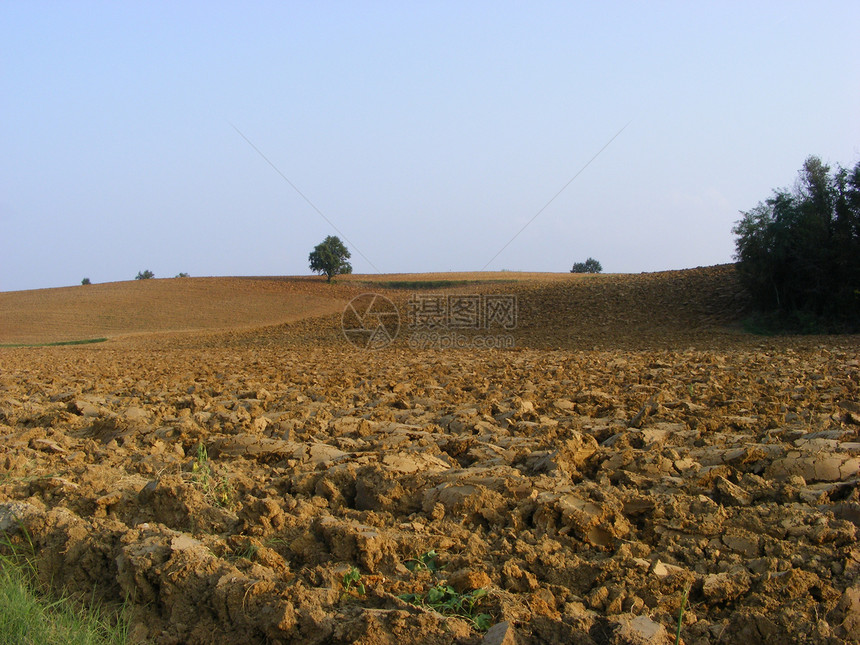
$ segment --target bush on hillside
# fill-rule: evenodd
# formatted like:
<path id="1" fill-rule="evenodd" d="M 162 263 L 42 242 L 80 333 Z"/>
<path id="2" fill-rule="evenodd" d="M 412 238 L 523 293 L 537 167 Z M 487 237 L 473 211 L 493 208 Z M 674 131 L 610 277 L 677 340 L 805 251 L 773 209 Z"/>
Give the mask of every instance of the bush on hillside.
<path id="1" fill-rule="evenodd" d="M 148 269 L 143 271 L 139 272 L 135 278 L 137 280 L 151 279 L 154 278 L 154 273 Z"/>
<path id="2" fill-rule="evenodd" d="M 573 273 L 599 273 L 603 271 L 600 262 L 590 257 L 584 262 L 578 262 L 574 264 L 570 272 Z"/>

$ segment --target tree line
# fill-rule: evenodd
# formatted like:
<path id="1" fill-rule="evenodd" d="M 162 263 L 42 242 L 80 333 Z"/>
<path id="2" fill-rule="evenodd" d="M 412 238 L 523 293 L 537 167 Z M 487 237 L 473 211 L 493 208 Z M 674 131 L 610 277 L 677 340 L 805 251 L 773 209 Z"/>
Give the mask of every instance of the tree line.
<path id="1" fill-rule="evenodd" d="M 758 314 L 768 325 L 790 331 L 850 332 L 860 330 L 860 161 L 850 170 L 837 165 L 833 170 L 814 155 L 805 160 L 793 189 L 777 189 L 772 196 L 744 213 L 735 226 L 737 267 L 741 280 L 752 296 Z"/>

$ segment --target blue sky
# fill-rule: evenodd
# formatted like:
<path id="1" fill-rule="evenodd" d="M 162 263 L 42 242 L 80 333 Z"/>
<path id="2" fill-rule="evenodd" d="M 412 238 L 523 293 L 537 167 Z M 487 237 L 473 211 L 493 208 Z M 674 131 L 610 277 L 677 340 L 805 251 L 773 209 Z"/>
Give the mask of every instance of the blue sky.
<path id="1" fill-rule="evenodd" d="M 732 223 L 775 188 L 790 186 L 808 154 L 850 167 L 860 159 L 860 3 L 854 2 L 255 2 L 0 2 L 0 224 L 0 291 L 131 279 L 144 268 L 163 278 L 175 275 L 308 275 L 307 253 L 329 233 L 347 238 L 356 273 L 481 270 L 620 129 L 627 127 L 487 268 L 493 270 L 568 271 L 573 262 L 595 256 L 607 272 L 655 271 L 729 262 L 733 252 Z M 232 123 L 334 224 L 336 231 L 237 133 Z"/>

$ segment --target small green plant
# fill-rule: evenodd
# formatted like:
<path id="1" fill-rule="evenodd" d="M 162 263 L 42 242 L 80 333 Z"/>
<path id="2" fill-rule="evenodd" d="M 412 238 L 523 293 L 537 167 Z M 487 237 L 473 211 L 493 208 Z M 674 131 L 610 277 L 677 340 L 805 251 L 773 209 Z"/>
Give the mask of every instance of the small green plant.
<path id="1" fill-rule="evenodd" d="M 227 479 L 215 475 L 210 464 L 210 460 L 205 446 L 202 442 L 197 445 L 197 453 L 192 466 L 192 481 L 198 485 L 209 500 L 221 507 L 231 507 L 235 497 L 235 492 Z"/>
<path id="2" fill-rule="evenodd" d="M 153 272 L 150 270 L 145 270 L 139 272 L 135 278 L 135 280 L 140 280 L 151 279 L 155 277 Z"/>
<path id="3" fill-rule="evenodd" d="M 681 601 L 677 625 L 677 628 L 675 641 L 675 645 L 680 645 L 681 632 L 683 617 L 688 597 L 691 587 L 688 585 L 684 590 Z"/>
<path id="4" fill-rule="evenodd" d="M 342 587 L 346 593 L 350 593 L 354 591 L 363 596 L 366 594 L 366 590 L 365 586 L 361 581 L 361 575 L 359 570 L 353 566 L 347 572 L 343 577 L 342 582 Z"/>
<path id="5" fill-rule="evenodd" d="M 181 272 L 174 277 L 179 278 L 186 278 L 190 277 L 190 274 L 186 272 Z"/>
<path id="6" fill-rule="evenodd" d="M 413 572 L 428 571 L 435 574 L 442 569 L 445 565 L 439 565 L 437 554 L 434 549 L 403 562 L 407 569 Z"/>
<path id="7" fill-rule="evenodd" d="M 86 277 L 84 277 L 81 282 L 81 285 L 90 285 L 91 283 L 90 278 Z"/>
<path id="8" fill-rule="evenodd" d="M 485 631 L 491 626 L 492 618 L 489 613 L 478 613 L 477 606 L 487 594 L 486 589 L 476 589 L 466 593 L 457 592 L 453 587 L 444 582 L 438 584 L 431 588 L 424 594 L 406 594 L 399 596 L 404 601 L 419 607 L 429 608 L 444 616 L 451 616 L 464 619 L 471 623 L 476 630 Z"/>

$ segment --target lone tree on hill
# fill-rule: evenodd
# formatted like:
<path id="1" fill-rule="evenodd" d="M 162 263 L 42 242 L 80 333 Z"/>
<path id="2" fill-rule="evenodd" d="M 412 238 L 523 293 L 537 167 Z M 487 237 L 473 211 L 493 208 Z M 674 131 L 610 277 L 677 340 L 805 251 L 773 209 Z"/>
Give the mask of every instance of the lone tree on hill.
<path id="1" fill-rule="evenodd" d="M 817 157 L 811 156 L 806 159 L 793 190 L 775 190 L 773 196 L 746 212 L 741 212 L 742 219 L 735 224 L 737 271 L 769 326 L 800 331 L 840 331 L 860 329 L 860 161 L 850 170 L 837 166 L 835 173 Z"/>
<path id="2" fill-rule="evenodd" d="M 351 256 L 350 252 L 337 236 L 327 236 L 324 241 L 316 246 L 309 256 L 310 269 L 317 273 L 326 275 L 329 283 L 338 274 L 352 274 L 351 264 L 347 261 Z"/>
<path id="3" fill-rule="evenodd" d="M 575 262 L 570 272 L 573 273 L 598 273 L 602 272 L 602 267 L 600 263 L 593 258 L 589 257 L 585 262 Z"/>
<path id="4" fill-rule="evenodd" d="M 141 280 L 150 279 L 154 278 L 154 273 L 150 270 L 145 270 L 140 272 L 139 272 L 135 278 L 137 280 Z"/>

